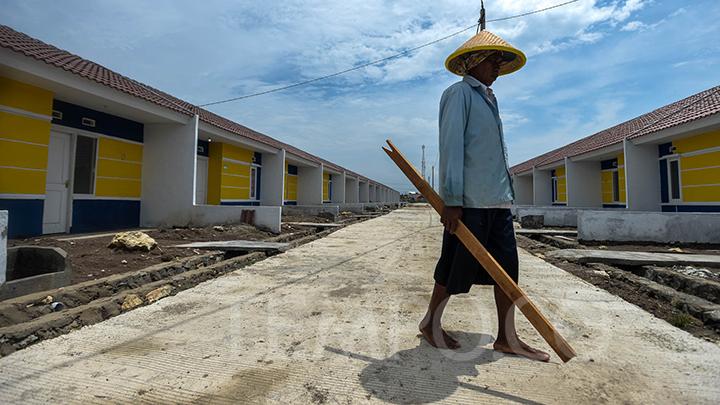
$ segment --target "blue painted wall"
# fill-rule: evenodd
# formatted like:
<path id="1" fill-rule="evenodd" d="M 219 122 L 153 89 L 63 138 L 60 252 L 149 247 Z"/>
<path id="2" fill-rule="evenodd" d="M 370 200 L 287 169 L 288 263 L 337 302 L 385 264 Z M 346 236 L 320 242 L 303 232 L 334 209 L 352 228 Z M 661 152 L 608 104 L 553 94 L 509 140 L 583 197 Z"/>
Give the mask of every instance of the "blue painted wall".
<path id="1" fill-rule="evenodd" d="M 93 232 L 107 230 L 112 230 L 139 227 L 140 211 L 140 201 L 116 200 L 73 200 L 73 217 L 71 229 L 71 233 Z"/>
<path id="2" fill-rule="evenodd" d="M 8 231 L 8 238 L 20 238 L 34 236 L 42 234 L 42 226 L 44 207 L 44 200 L 40 199 L 0 199 L 0 210 L 4 210 L 8 211 L 9 218 Z"/>

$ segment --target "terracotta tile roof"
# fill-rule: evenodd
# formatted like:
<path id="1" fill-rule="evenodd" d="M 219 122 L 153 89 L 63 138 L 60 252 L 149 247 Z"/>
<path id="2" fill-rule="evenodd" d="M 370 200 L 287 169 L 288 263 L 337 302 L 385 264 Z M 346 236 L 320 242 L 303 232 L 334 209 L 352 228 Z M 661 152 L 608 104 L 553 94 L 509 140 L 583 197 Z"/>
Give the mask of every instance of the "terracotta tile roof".
<path id="1" fill-rule="evenodd" d="M 579 155 L 622 142 L 626 138 L 632 139 L 652 134 L 663 130 L 715 114 L 720 113 L 720 85 L 712 88 L 660 108 L 559 148 L 514 166 L 510 169 L 512 174 L 521 173 L 531 170 L 533 166 L 540 166 L 557 162 L 565 158 Z"/>
<path id="2" fill-rule="evenodd" d="M 337 171 L 345 171 L 367 182 L 366 178 L 333 163 L 232 121 L 159 90 L 115 72 L 101 65 L 50 45 L 4 25 L 0 25 L 0 46 L 69 72 L 127 94 L 180 113 L 191 116 L 197 114 L 201 121 L 240 136 L 280 149 L 284 149 L 290 153 L 315 163 L 321 163 L 330 168 Z"/>

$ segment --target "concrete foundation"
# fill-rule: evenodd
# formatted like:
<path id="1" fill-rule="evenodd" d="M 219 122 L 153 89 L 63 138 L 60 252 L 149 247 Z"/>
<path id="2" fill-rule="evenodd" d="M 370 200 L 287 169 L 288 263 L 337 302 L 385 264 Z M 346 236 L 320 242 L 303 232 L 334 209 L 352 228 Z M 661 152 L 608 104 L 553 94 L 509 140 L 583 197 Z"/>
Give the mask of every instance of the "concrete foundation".
<path id="1" fill-rule="evenodd" d="M 576 162 L 566 157 L 565 162 L 567 186 L 567 203 L 569 207 L 584 207 L 601 208 L 603 203 L 602 200 L 602 184 L 600 162 L 595 161 L 583 162 Z"/>
<path id="2" fill-rule="evenodd" d="M 260 195 L 261 205 L 266 206 L 283 206 L 284 186 L 285 158 L 285 151 L 284 149 L 275 154 L 263 153 L 263 162 L 261 179 L 261 190 Z"/>
<path id="3" fill-rule="evenodd" d="M 340 174 L 331 174 L 333 188 L 332 193 L 332 197 L 331 199 L 333 203 L 341 204 L 345 203 L 345 197 L 346 193 L 345 188 L 346 184 L 345 175 L 344 173 Z"/>
<path id="4" fill-rule="evenodd" d="M 260 228 L 264 228 L 274 233 L 280 233 L 281 213 L 281 207 L 247 206 L 229 206 L 207 205 L 199 205 L 193 207 L 188 223 L 184 224 L 190 226 L 206 226 L 237 223 L 241 222 L 240 221 L 242 210 L 254 211 L 254 225 Z"/>
<path id="5" fill-rule="evenodd" d="M 19 246 L 7 249 L 6 262 L 7 266 L 5 274 L 6 282 L 0 286 L 0 300 L 6 299 L 65 286 L 69 284 L 71 277 L 71 266 L 66 252 L 60 248 L 29 246 Z"/>
<path id="6" fill-rule="evenodd" d="M 542 215 L 544 218 L 544 226 L 569 227 L 576 227 L 578 222 L 577 216 L 579 210 L 565 207 L 516 207 L 514 210 L 518 218 L 528 215 Z"/>
<path id="7" fill-rule="evenodd" d="M 523 176 L 513 176 L 513 187 L 515 191 L 515 203 L 522 205 L 533 205 L 533 179 L 532 175 L 525 175 Z"/>
<path id="8" fill-rule="evenodd" d="M 582 210 L 577 213 L 578 239 L 588 241 L 646 242 L 673 243 L 720 243 L 720 214 L 712 213 L 672 213 L 650 212 L 633 212 L 606 210 Z"/>
<path id="9" fill-rule="evenodd" d="M 305 166 L 298 166 L 297 201 L 298 205 L 315 205 L 323 203 L 323 171 L 322 166 L 315 167 Z"/>
<path id="10" fill-rule="evenodd" d="M 7 253 L 6 249 L 7 245 L 8 227 L 8 211 L 0 211 L 0 285 L 5 284 L 6 277 L 6 273 Z"/>
<path id="11" fill-rule="evenodd" d="M 340 212 L 339 204 L 325 204 L 323 205 L 310 205 L 288 206 L 282 206 L 282 214 L 289 215 L 309 215 L 316 216 L 322 214 L 330 214 L 337 218 Z"/>
<path id="12" fill-rule="evenodd" d="M 359 182 L 358 178 L 345 175 L 345 203 L 350 204 L 355 204 L 360 202 L 359 193 Z"/>

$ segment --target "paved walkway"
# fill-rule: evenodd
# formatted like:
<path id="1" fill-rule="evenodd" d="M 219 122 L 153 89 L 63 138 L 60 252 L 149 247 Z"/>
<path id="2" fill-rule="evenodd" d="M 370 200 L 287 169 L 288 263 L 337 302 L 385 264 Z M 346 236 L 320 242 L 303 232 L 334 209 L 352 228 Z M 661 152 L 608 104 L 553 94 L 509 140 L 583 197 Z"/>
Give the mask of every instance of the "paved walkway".
<path id="1" fill-rule="evenodd" d="M 521 284 L 542 310 L 574 346 L 579 357 L 564 365 L 554 355 L 549 365 L 488 351 L 496 327 L 490 288 L 474 288 L 471 294 L 450 300 L 446 323 L 465 347 L 460 353 L 437 351 L 416 337 L 416 326 L 426 306 L 441 237 L 437 217 L 427 208 L 405 208 L 385 216 L 339 230 L 330 236 L 110 320 L 34 346 L 0 359 L 0 403 L 341 403 L 425 403 L 437 401 L 452 403 L 506 402 L 511 403 L 717 403 L 720 399 L 720 348 L 677 329 L 643 311 L 521 251 Z M 519 330 L 528 341 L 550 350 L 519 313 Z"/>

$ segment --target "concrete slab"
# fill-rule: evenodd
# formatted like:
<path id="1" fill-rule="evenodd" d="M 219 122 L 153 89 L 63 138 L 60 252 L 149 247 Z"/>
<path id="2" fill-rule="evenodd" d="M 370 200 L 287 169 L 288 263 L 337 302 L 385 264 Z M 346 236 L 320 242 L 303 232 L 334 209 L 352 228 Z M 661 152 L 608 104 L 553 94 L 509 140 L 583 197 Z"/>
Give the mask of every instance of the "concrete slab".
<path id="1" fill-rule="evenodd" d="M 547 235 L 556 235 L 573 236 L 577 236 L 578 232 L 575 230 L 568 230 L 546 229 L 525 229 L 519 228 L 521 229 L 515 229 L 515 234 L 526 235 L 534 235 L 538 234 Z"/>
<path id="2" fill-rule="evenodd" d="M 522 251 L 520 285 L 575 348 L 579 356 L 564 365 L 554 356 L 548 365 L 489 351 L 497 327 L 491 289 L 483 286 L 449 301 L 444 321 L 465 347 L 458 353 L 432 349 L 417 337 L 417 324 L 424 313 L 433 284 L 432 273 L 440 250 L 442 228 L 431 210 L 412 207 L 341 229 L 329 236 L 112 319 L 42 343 L 0 359 L 0 402 L 5 403 L 304 403 L 583 403 L 717 403 L 720 396 L 720 348 L 678 329 L 644 311 Z M 532 344 L 550 350 L 522 315 L 518 315 L 518 332 Z"/>
<path id="3" fill-rule="evenodd" d="M 546 256 L 558 258 L 581 263 L 600 263 L 624 265 L 652 265 L 669 266 L 680 265 L 720 267 L 720 255 L 684 254 L 645 252 L 617 251 L 609 250 L 573 249 L 563 249 L 554 251 L 548 252 Z"/>
<path id="4" fill-rule="evenodd" d="M 322 223 L 300 222 L 283 222 L 283 224 L 285 224 L 297 226 L 304 226 L 320 228 L 334 228 L 346 226 L 342 224 L 332 223 Z"/>
<path id="5" fill-rule="evenodd" d="M 222 241 L 200 242 L 189 243 L 175 246 L 181 248 L 190 248 L 211 250 L 232 251 L 275 251 L 284 249 L 289 247 L 289 243 L 270 242 L 239 240 L 234 240 L 232 241 Z"/>
<path id="6" fill-rule="evenodd" d="M 98 233 L 78 235 L 75 236 L 58 238 L 55 240 L 62 241 L 71 241 L 84 240 L 104 237 L 113 236 L 120 232 L 131 231 L 146 232 L 153 231 L 153 228 L 144 228 L 146 229 L 127 230 L 105 233 Z"/>
<path id="7" fill-rule="evenodd" d="M 0 285 L 2 285 L 6 280 L 7 247 L 8 225 L 8 211 L 2 210 L 0 213 Z"/>

